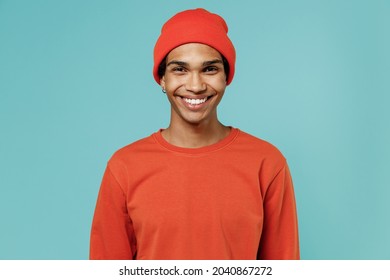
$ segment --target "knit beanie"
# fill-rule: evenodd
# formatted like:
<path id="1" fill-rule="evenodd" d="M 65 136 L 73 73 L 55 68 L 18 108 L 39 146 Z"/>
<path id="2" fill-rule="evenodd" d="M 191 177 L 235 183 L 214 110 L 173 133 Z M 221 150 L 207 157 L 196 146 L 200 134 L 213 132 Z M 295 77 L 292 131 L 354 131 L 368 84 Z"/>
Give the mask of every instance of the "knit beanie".
<path id="1" fill-rule="evenodd" d="M 160 78 L 158 74 L 158 69 L 160 64 L 170 51 L 179 46 L 188 43 L 202 43 L 214 48 L 224 56 L 228 62 L 229 66 L 229 74 L 227 78 L 227 85 L 230 84 L 233 78 L 235 69 L 235 62 L 236 56 L 234 47 L 227 35 L 228 31 L 228 27 L 224 19 L 217 14 L 211 13 L 204 9 L 199 8 L 192 10 L 188 10 L 178 13 L 168 20 L 163 26 L 159 37 L 154 48 L 154 59 L 153 76 L 157 83 L 160 84 Z"/>

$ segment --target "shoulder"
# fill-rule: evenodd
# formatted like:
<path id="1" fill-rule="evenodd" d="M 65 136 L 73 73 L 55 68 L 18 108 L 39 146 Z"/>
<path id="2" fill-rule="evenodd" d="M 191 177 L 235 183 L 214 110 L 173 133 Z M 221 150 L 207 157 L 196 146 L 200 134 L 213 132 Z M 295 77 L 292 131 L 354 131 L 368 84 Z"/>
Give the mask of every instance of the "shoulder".
<path id="1" fill-rule="evenodd" d="M 241 162 L 245 163 L 245 167 L 255 167 L 259 174 L 260 182 L 262 186 L 268 186 L 277 175 L 283 170 L 288 167 L 286 159 L 279 149 L 272 144 L 264 140 L 254 136 L 245 132 L 240 131 L 239 135 L 237 137 L 237 147 L 235 150 L 238 158 L 242 157 L 241 158 Z"/>
<path id="2" fill-rule="evenodd" d="M 142 161 L 142 157 L 146 156 L 152 152 L 156 149 L 155 141 L 152 133 L 152 135 L 146 137 L 133 142 L 119 149 L 113 153 L 108 162 L 109 166 L 113 167 L 120 165 L 127 165 L 136 164 Z"/>
<path id="3" fill-rule="evenodd" d="M 237 138 L 237 140 L 240 144 L 245 145 L 254 150 L 254 151 L 257 150 L 270 155 L 279 156 L 283 157 L 283 156 L 279 149 L 275 146 L 269 142 L 263 139 L 259 138 L 241 130 L 240 129 Z"/>
<path id="4" fill-rule="evenodd" d="M 286 160 L 284 156 L 280 150 L 275 146 L 269 142 L 260 138 L 259 138 L 241 130 L 240 129 L 236 139 L 236 144 L 241 150 L 246 152 L 254 157 L 261 158 L 261 159 L 280 163 L 281 164 L 285 164 Z"/>

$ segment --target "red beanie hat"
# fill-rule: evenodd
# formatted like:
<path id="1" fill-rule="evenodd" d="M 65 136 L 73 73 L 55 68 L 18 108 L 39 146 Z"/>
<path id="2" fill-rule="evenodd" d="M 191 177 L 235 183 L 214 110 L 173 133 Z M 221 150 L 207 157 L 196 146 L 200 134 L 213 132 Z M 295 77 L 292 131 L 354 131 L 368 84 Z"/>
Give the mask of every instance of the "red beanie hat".
<path id="1" fill-rule="evenodd" d="M 220 52 L 227 60 L 229 65 L 229 75 L 227 78 L 227 84 L 230 84 L 233 78 L 235 69 L 235 62 L 236 56 L 234 47 L 227 35 L 228 31 L 228 27 L 223 18 L 216 14 L 211 13 L 204 9 L 195 9 L 193 10 L 186 10 L 175 15 L 166 22 L 162 27 L 161 34 L 156 43 L 154 50 L 154 59 L 153 76 L 157 83 L 160 84 L 160 78 L 158 74 L 158 68 L 163 59 L 167 56 L 170 51 L 179 46 L 188 43 L 200 43 L 208 45 Z"/>

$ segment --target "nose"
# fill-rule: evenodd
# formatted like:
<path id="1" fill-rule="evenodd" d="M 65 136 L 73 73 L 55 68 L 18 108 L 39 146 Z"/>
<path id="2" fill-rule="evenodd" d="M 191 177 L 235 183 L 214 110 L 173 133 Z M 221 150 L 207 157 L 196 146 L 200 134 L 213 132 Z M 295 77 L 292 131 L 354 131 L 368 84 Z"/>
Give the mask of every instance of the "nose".
<path id="1" fill-rule="evenodd" d="M 190 91 L 194 93 L 201 93 L 205 91 L 206 89 L 206 85 L 203 80 L 200 73 L 191 73 L 188 77 L 186 83 L 186 90 Z"/>

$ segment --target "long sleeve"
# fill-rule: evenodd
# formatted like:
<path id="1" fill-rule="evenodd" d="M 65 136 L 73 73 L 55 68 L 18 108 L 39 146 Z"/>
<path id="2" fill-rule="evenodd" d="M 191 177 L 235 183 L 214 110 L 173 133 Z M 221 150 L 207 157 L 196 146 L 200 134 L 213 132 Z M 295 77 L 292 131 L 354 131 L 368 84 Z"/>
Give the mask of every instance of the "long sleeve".
<path id="1" fill-rule="evenodd" d="M 215 144 L 199 148 L 184 148 L 174 146 L 165 141 L 160 132 L 126 146 L 115 152 L 109 160 L 101 185 L 92 226 L 91 236 L 90 259 L 185 260 L 196 259 L 200 260 L 225 259 L 247 260 L 254 259 L 299 259 L 297 220 L 292 181 L 283 155 L 271 144 L 233 128 L 229 136 Z"/>
<path id="2" fill-rule="evenodd" d="M 258 259 L 292 259 L 300 259 L 298 229 L 298 225 L 295 200 L 292 179 L 287 165 L 285 165 L 271 182 L 265 194 L 264 201 L 264 220 L 263 229 L 258 254 Z"/>
<path id="3" fill-rule="evenodd" d="M 92 225 L 90 243 L 90 259 L 133 259 L 135 254 L 135 240 L 132 223 L 127 211 L 125 195 L 121 187 L 108 166 L 104 174 L 99 193 L 96 206 Z"/>

